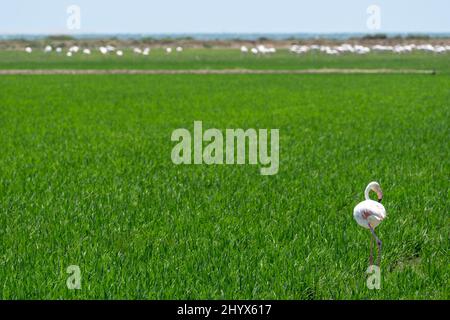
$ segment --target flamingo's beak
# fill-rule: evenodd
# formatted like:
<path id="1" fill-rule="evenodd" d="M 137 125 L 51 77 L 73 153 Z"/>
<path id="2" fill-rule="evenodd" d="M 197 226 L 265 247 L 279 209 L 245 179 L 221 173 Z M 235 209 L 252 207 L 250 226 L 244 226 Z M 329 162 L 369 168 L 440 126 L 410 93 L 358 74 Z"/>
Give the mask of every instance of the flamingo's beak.
<path id="1" fill-rule="evenodd" d="M 381 203 L 383 198 L 383 194 L 381 190 L 376 190 L 378 201 L 379 202 Z"/>

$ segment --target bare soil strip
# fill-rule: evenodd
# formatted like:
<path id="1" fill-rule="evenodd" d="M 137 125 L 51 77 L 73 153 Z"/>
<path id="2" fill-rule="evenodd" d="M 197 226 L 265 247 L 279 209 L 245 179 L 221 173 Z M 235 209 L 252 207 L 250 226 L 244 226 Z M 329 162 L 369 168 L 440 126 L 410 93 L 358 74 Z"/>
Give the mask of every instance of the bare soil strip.
<path id="1" fill-rule="evenodd" d="M 180 70 L 151 70 L 115 69 L 101 69 L 97 70 L 93 69 L 34 69 L 26 69 L 0 70 L 0 75 L 110 75 L 108 74 L 119 75 L 123 74 L 132 75 L 162 75 L 195 74 L 218 74 L 216 75 L 225 74 L 311 74 L 435 74 L 434 70 L 400 69 L 327 69 L 322 69 L 285 70 L 262 70 L 240 69 L 202 69 Z"/>

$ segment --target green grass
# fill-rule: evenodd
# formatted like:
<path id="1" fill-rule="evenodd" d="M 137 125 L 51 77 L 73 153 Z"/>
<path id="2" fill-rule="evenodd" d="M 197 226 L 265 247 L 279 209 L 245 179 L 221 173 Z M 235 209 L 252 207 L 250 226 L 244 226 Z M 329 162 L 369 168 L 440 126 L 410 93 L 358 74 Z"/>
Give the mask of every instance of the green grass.
<path id="1" fill-rule="evenodd" d="M 364 55 L 347 54 L 338 56 L 332 56 L 316 53 L 311 53 L 302 55 L 292 54 L 285 50 L 280 50 L 275 55 L 256 57 L 252 54 L 242 55 L 238 49 L 187 49 L 181 53 L 173 53 L 168 55 L 161 49 L 154 49 L 149 56 L 137 55 L 128 50 L 123 57 L 118 57 L 114 54 L 103 56 L 96 50 L 90 56 L 79 53 L 71 57 L 67 57 L 63 54 L 52 53 L 48 54 L 36 50 L 31 54 L 14 51 L 6 51 L 0 52 L 0 69 L 119 69 L 226 69 L 235 68 L 258 69 L 297 69 L 320 68 L 410 68 L 436 70 L 443 73 L 450 73 L 450 64 L 449 60 L 450 54 L 433 54 L 418 52 L 407 54 L 397 55 L 386 53 L 375 53 Z"/>
<path id="2" fill-rule="evenodd" d="M 0 298 L 5 299 L 63 298 L 154 299 L 206 298 L 243 299 L 449 299 L 449 156 L 450 78 L 446 75 L 122 75 L 71 76 L 0 76 Z M 184 127 L 192 130 L 194 120 L 202 120 L 204 128 L 280 128 L 280 172 L 274 176 L 260 176 L 258 166 L 219 166 L 195 165 L 175 166 L 170 159 L 172 130 Z M 364 187 L 372 179 L 380 182 L 385 194 L 384 203 L 389 217 L 376 229 L 384 245 L 381 290 L 368 290 L 365 286 L 370 234 L 354 222 L 352 208 L 362 199 Z M 82 290 L 71 291 L 66 288 L 66 267 L 79 264 L 82 274 Z M 396 57 L 385 64 L 400 65 Z M 224 59 L 216 65 L 234 65 Z M 434 65 L 437 60 L 431 59 L 423 65 Z M 268 68 L 282 67 L 277 65 L 263 64 Z"/>

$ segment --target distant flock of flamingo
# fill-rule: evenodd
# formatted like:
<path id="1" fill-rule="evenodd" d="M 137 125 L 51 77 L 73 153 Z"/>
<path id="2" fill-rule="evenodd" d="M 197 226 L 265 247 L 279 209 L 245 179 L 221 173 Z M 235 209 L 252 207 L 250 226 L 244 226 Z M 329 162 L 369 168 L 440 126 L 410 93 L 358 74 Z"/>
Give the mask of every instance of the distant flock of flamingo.
<path id="1" fill-rule="evenodd" d="M 391 52 L 400 54 L 403 53 L 410 53 L 416 50 L 431 53 L 441 53 L 450 52 L 450 46 L 425 44 L 418 45 L 414 44 L 400 45 L 382 45 L 378 44 L 370 47 L 361 45 L 342 44 L 338 46 L 312 45 L 294 45 L 290 47 L 290 52 L 298 54 L 306 53 L 312 51 L 317 51 L 332 55 L 337 55 L 346 53 L 365 54 L 372 52 Z"/>
<path id="2" fill-rule="evenodd" d="M 440 54 L 450 52 L 450 45 L 442 45 L 422 44 L 418 45 L 414 44 L 400 45 L 382 45 L 378 44 L 370 47 L 361 45 L 343 44 L 336 46 L 316 45 L 293 45 L 289 48 L 289 52 L 296 54 L 302 54 L 310 52 L 321 52 L 329 55 L 352 54 L 366 54 L 372 52 L 390 52 L 399 54 L 408 53 L 415 51 L 419 51 Z M 259 45 L 254 47 L 241 46 L 239 51 L 243 54 L 264 55 L 277 53 L 276 47 L 267 47 L 263 45 Z M 100 46 L 98 50 L 101 54 L 105 55 L 114 53 L 118 56 L 123 56 L 125 52 L 110 45 L 106 46 Z M 66 55 L 69 57 L 79 52 L 88 55 L 92 54 L 92 50 L 88 48 L 83 49 L 75 45 L 68 48 Z M 132 49 L 134 54 L 147 56 L 151 53 L 151 48 L 147 47 L 143 49 L 136 47 Z M 44 52 L 49 53 L 54 51 L 57 53 L 63 53 L 63 48 L 59 47 L 54 48 L 48 44 L 44 49 Z M 169 47 L 164 48 L 166 54 L 170 54 L 175 51 L 179 53 L 185 50 L 180 45 L 175 48 Z M 33 49 L 27 46 L 24 50 L 28 53 L 32 53 Z"/>
<path id="3" fill-rule="evenodd" d="M 104 55 L 110 54 L 114 54 L 114 53 L 118 56 L 124 56 L 124 51 L 120 50 L 113 46 L 108 45 L 106 46 L 100 46 L 98 49 L 99 52 Z M 89 55 L 93 52 L 88 48 L 82 49 L 78 46 L 74 45 L 74 46 L 69 47 L 66 53 L 66 56 L 70 57 L 75 54 L 79 52 L 83 54 Z M 142 49 L 137 47 L 133 48 L 134 55 L 135 54 L 147 56 L 151 53 L 151 48 L 147 47 Z M 60 54 L 63 53 L 63 49 L 60 47 L 53 48 L 52 46 L 48 45 L 44 48 L 44 52 L 47 53 L 55 52 Z M 171 47 L 167 47 L 165 51 L 168 55 L 174 51 Z M 31 54 L 34 50 L 30 47 L 26 47 L 24 51 Z M 176 53 L 182 52 L 184 49 L 180 46 L 175 48 Z"/>

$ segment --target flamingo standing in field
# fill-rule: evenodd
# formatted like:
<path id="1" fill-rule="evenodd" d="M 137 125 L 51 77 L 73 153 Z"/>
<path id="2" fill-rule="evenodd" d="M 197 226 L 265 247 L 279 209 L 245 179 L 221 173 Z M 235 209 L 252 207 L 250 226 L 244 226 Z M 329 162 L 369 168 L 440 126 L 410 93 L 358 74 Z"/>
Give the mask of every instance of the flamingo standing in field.
<path id="1" fill-rule="evenodd" d="M 384 207 L 381 203 L 383 196 L 381 188 L 378 182 L 370 182 L 367 186 L 365 190 L 365 200 L 356 205 L 354 209 L 353 215 L 357 223 L 361 226 L 371 231 L 373 237 L 370 244 L 370 265 L 373 265 L 373 239 L 375 240 L 378 248 L 377 266 L 380 266 L 381 256 L 381 249 L 382 243 L 375 233 L 374 229 L 386 218 L 386 211 Z M 376 192 L 377 196 L 378 202 L 370 199 L 369 195 L 370 191 Z"/>

